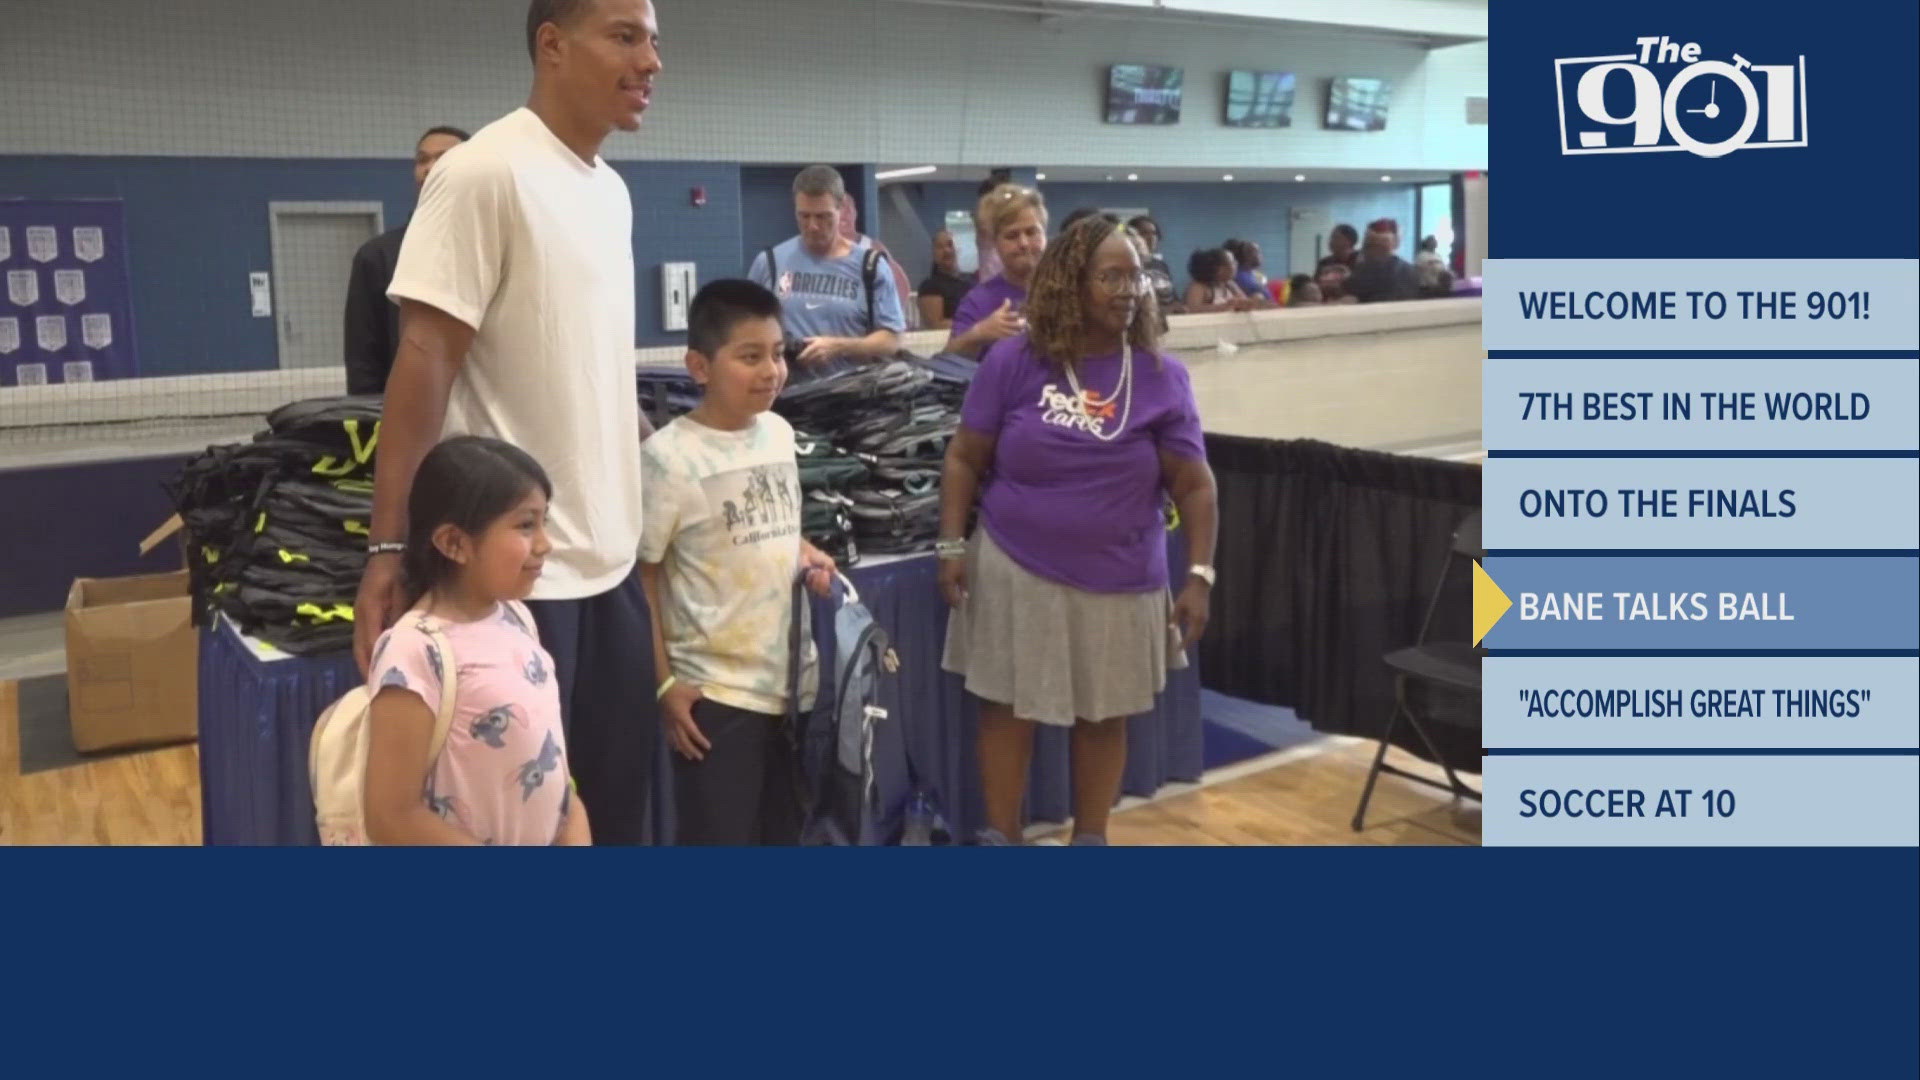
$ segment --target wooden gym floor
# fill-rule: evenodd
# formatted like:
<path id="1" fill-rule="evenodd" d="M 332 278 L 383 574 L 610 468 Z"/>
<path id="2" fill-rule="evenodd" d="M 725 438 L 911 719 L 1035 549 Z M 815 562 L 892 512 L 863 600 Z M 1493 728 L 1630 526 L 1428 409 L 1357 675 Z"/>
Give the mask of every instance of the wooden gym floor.
<path id="1" fill-rule="evenodd" d="M 1480 811 L 1477 803 L 1455 804 L 1440 791 L 1389 775 L 1380 777 L 1364 833 L 1351 833 L 1349 823 L 1376 744 L 1368 740 L 1327 737 L 1217 772 L 1204 785 L 1174 785 L 1150 802 L 1129 799 L 1113 816 L 1109 837 L 1115 845 L 1477 845 L 1480 841 Z M 24 776 L 20 775 L 17 683 L 0 680 L 0 845 L 192 845 L 201 842 L 197 751 L 192 745 L 162 748 Z M 1389 761 L 1437 776 L 1439 771 L 1395 750 Z"/>

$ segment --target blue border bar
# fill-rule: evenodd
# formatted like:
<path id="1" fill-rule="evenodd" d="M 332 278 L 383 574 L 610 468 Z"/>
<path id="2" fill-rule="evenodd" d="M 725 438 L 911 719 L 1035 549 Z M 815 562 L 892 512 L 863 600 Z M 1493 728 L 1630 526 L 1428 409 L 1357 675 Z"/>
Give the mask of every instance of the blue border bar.
<path id="1" fill-rule="evenodd" d="M 1835 350 L 1813 351 L 1779 350 L 1488 350 L 1488 359 L 1675 359 L 1870 359 L 1907 360 L 1920 359 L 1913 350 Z"/>
<path id="2" fill-rule="evenodd" d="M 1487 649 L 1485 655 L 1492 657 L 1592 657 L 1615 658 L 1654 657 L 1747 657 L 1770 658 L 1837 658 L 1846 657 L 1875 658 L 1879 657 L 1902 658 L 1920 657 L 1920 651 L 1895 649 L 1771 650 L 1737 649 L 1656 649 L 1634 650 L 1578 649 Z"/>
<path id="3" fill-rule="evenodd" d="M 1880 757 L 1920 756 L 1920 748 L 1907 747 L 1855 748 L 1777 748 L 1773 747 L 1677 748 L 1587 748 L 1553 747 L 1529 748 L 1504 747 L 1482 749 L 1483 756 L 1567 757 L 1592 756 L 1697 756 L 1728 757 L 1759 756 Z"/>
<path id="4" fill-rule="evenodd" d="M 1486 558 L 1616 557 L 1711 557 L 1715 558 L 1782 557 L 1920 558 L 1920 549 L 1618 549 L 1490 548 L 1485 551 Z"/>
<path id="5" fill-rule="evenodd" d="M 1920 458 L 1920 450 L 1725 450 L 1535 450 L 1489 449 L 1484 452 L 1487 459 L 1899 459 Z"/>

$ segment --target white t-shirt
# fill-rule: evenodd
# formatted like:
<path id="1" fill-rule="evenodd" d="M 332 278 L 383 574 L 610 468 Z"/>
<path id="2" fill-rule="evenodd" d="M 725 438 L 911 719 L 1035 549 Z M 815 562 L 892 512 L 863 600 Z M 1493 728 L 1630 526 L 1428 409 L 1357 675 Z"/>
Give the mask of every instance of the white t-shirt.
<path id="1" fill-rule="evenodd" d="M 630 199 L 624 180 L 601 159 L 590 167 L 564 145 L 533 112 L 523 107 L 486 127 L 442 158 L 428 177 L 405 238 L 388 296 L 430 304 L 476 329 L 473 345 L 451 392 L 443 435 L 476 434 L 499 438 L 528 452 L 547 470 L 554 487 L 547 527 L 554 547 L 533 597 L 541 600 L 584 599 L 610 590 L 632 571 L 642 517 L 634 343 L 635 301 Z"/>
<path id="2" fill-rule="evenodd" d="M 747 429 L 735 432 L 716 430 L 683 416 L 660 430 L 642 448 L 645 508 L 639 559 L 661 564 L 666 597 L 661 616 L 673 676 L 701 687 L 705 696 L 719 703 L 769 715 L 784 715 L 787 696 L 793 586 L 798 575 L 803 503 L 791 426 L 777 414 L 764 413 Z M 811 707 L 815 657 L 810 640 L 804 655 L 801 708 Z"/>

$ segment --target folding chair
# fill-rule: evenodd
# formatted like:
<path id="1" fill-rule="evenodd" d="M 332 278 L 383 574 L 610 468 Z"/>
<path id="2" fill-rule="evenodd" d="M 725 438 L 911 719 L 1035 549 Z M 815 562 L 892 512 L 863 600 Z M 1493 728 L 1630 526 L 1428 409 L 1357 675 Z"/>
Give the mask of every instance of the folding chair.
<path id="1" fill-rule="evenodd" d="M 1463 783 L 1442 755 L 1408 702 L 1408 687 L 1412 680 L 1471 693 L 1476 703 L 1470 722 L 1477 729 L 1480 712 L 1477 706 L 1481 691 L 1480 651 L 1467 641 L 1429 641 L 1434 615 L 1455 570 L 1470 572 L 1471 561 L 1485 556 L 1481 541 L 1481 513 L 1476 510 L 1461 522 L 1444 557 L 1441 572 L 1414 645 L 1384 654 L 1383 661 L 1395 672 L 1395 702 L 1391 718 L 1384 732 L 1351 826 L 1357 832 L 1363 829 L 1365 814 L 1379 774 L 1384 772 L 1451 791 L 1455 796 L 1480 800 L 1481 794 Z M 1447 785 L 1385 763 L 1385 755 L 1401 717 L 1410 724 L 1436 762 L 1446 771 Z M 1433 721 L 1467 725 L 1464 719 L 1430 717 Z"/>

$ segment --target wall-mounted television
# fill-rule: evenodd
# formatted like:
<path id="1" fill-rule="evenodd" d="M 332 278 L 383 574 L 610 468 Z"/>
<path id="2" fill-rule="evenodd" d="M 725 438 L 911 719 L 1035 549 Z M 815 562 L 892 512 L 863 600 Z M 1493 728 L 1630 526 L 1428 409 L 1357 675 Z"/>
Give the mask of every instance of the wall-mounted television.
<path id="1" fill-rule="evenodd" d="M 1184 69 L 1176 67 L 1135 64 L 1115 64 L 1110 67 L 1107 92 L 1106 122 L 1112 124 L 1166 125 L 1179 123 L 1182 106 Z"/>
<path id="2" fill-rule="evenodd" d="M 1358 131 L 1380 131 L 1386 128 L 1391 82 L 1381 79 L 1344 77 L 1331 79 L 1328 90 L 1325 126 L 1331 129 Z"/>
<path id="3" fill-rule="evenodd" d="M 1294 103 L 1296 78 L 1294 74 L 1235 70 L 1228 73 L 1225 120 L 1227 126 L 1258 128 L 1284 128 L 1291 126 L 1291 111 Z"/>

